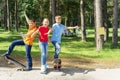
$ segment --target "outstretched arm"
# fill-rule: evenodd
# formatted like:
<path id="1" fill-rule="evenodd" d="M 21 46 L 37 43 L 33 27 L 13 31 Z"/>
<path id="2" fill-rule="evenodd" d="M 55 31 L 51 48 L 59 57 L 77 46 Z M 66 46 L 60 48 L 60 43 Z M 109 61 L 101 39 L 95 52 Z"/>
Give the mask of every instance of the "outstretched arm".
<path id="1" fill-rule="evenodd" d="M 35 35 L 40 31 L 38 29 L 34 32 L 33 32 L 31 36 L 32 38 L 36 36 Z M 40 34 L 41 33 L 39 33 L 39 34 Z"/>
<path id="2" fill-rule="evenodd" d="M 30 24 L 30 20 L 27 15 L 25 11 L 24 14 L 24 15 L 28 24 Z"/>
<path id="3" fill-rule="evenodd" d="M 66 29 L 76 29 L 80 27 L 77 26 L 73 26 L 75 27 L 66 27 Z"/>
<path id="4" fill-rule="evenodd" d="M 36 35 L 37 31 L 35 28 L 34 30 L 26 34 L 21 34 L 21 35 L 24 40 L 27 36 L 30 36 L 32 38 Z"/>

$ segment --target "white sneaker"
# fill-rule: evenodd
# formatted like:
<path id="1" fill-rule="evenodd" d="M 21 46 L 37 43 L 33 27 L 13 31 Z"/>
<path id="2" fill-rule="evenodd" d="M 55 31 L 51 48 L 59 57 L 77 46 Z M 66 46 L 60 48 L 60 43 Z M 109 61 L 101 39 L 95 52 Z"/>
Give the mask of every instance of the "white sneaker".
<path id="1" fill-rule="evenodd" d="M 45 71 L 46 70 L 46 66 L 44 65 L 41 66 L 41 71 Z"/>
<path id="2" fill-rule="evenodd" d="M 41 68 L 41 74 L 47 74 L 47 72 L 46 69 L 47 71 L 46 65 L 42 65 Z"/>
<path id="3" fill-rule="evenodd" d="M 47 67 L 45 68 L 49 68 L 49 65 L 48 64 L 44 65 Z"/>

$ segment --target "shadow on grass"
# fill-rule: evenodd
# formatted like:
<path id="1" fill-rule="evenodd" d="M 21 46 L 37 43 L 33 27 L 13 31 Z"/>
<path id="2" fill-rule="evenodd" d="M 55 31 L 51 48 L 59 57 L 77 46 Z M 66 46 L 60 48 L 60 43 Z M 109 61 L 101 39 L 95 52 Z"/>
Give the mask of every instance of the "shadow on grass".
<path id="1" fill-rule="evenodd" d="M 63 35 L 62 40 L 63 42 L 67 42 L 76 41 L 81 41 L 81 37 L 75 37 L 77 36 L 69 37 L 64 37 Z M 95 40 L 95 38 L 87 37 L 86 41 L 87 39 L 87 42 L 92 42 L 90 41 L 94 42 Z"/>
<path id="2" fill-rule="evenodd" d="M 105 41 L 104 46 L 105 48 L 114 49 L 119 49 L 120 48 L 120 44 L 119 40 L 117 45 L 113 45 L 112 42 L 112 37 L 109 37 L 107 41 Z"/>
<path id="3" fill-rule="evenodd" d="M 81 39 L 82 38 L 76 37 L 62 37 L 62 44 L 69 43 L 66 45 L 70 46 L 69 45 L 74 48 L 79 48 L 77 47 L 82 48 L 87 48 L 87 49 L 91 48 L 95 48 L 96 47 L 95 42 L 95 38 L 89 37 L 88 36 L 86 40 L 88 40 L 86 42 L 82 42 Z M 117 45 L 112 45 L 112 37 L 109 37 L 107 41 L 104 41 L 104 48 L 113 49 L 115 49 L 118 48 L 116 49 L 120 48 L 120 44 L 119 40 Z M 72 43 L 73 42 L 75 43 Z"/>
<path id="4" fill-rule="evenodd" d="M 65 44 L 66 46 L 70 46 L 72 48 L 94 48 L 95 46 L 94 38 L 87 38 L 87 41 L 85 42 L 83 42 L 79 39 L 81 38 L 75 37 L 63 37 L 61 46 Z"/>
<path id="5" fill-rule="evenodd" d="M 91 54 L 87 54 L 81 53 L 77 54 L 73 52 L 68 52 L 70 53 L 66 52 L 68 53 L 63 52 L 62 51 L 59 55 L 64 58 L 69 58 L 70 59 L 74 58 L 79 59 L 83 59 L 86 63 L 86 61 L 89 62 L 90 61 L 91 63 L 90 59 L 98 59 L 103 58 L 103 55 L 98 53 L 94 54 L 89 55 Z"/>

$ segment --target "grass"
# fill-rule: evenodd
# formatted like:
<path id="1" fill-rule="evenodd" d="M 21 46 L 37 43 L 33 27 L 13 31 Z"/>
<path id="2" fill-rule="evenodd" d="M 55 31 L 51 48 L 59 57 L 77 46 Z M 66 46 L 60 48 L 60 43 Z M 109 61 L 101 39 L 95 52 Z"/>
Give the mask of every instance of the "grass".
<path id="1" fill-rule="evenodd" d="M 112 33 L 112 29 L 110 29 L 110 36 L 109 40 L 105 42 L 104 49 L 100 51 L 97 51 L 96 49 L 94 37 L 94 29 L 88 29 L 87 31 L 88 33 L 87 38 L 87 42 L 82 42 L 80 38 L 81 37 L 64 37 L 64 36 L 62 37 L 61 50 L 60 57 L 65 58 L 75 58 L 88 59 L 105 60 L 120 60 L 120 42 L 119 40 L 119 45 L 115 46 L 117 47 L 112 48 L 111 46 L 111 42 L 112 38 L 111 39 Z M 7 51 L 8 47 L 11 43 L 14 40 L 21 39 L 19 32 L 9 32 L 5 31 L 2 29 L 0 29 L 0 55 Z M 31 53 L 33 57 L 39 57 L 40 55 L 40 50 L 38 44 L 38 40 L 39 39 L 35 38 L 34 43 L 32 49 L 32 53 Z M 12 55 L 19 56 L 24 56 L 25 58 L 25 47 L 23 46 L 16 46 L 14 50 Z M 49 58 L 53 58 L 54 52 L 54 48 L 52 44 L 50 43 L 49 42 L 49 47 L 48 52 L 49 52 L 48 56 Z M 20 31 L 23 31 L 25 33 L 27 32 L 26 29 L 22 29 L 21 27 Z M 119 37 L 120 35 L 120 29 L 119 31 Z"/>

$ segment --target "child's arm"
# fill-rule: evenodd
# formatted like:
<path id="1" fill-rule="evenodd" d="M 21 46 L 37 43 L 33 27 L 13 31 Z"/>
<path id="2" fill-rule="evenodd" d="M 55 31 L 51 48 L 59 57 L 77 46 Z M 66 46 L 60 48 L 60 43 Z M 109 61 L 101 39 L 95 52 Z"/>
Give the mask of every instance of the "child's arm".
<path id="1" fill-rule="evenodd" d="M 66 27 L 66 29 L 77 29 L 79 27 L 77 26 L 73 27 Z"/>
<path id="2" fill-rule="evenodd" d="M 53 30 L 51 27 L 48 32 L 44 34 L 46 35 L 50 34 Z"/>
<path id="3" fill-rule="evenodd" d="M 28 24 L 30 24 L 30 20 L 27 15 L 25 11 L 24 14 L 24 15 Z"/>
<path id="4" fill-rule="evenodd" d="M 36 36 L 35 35 L 39 32 L 38 28 L 35 32 L 33 32 L 31 36 L 32 38 Z"/>
<path id="5" fill-rule="evenodd" d="M 32 36 L 33 33 L 37 31 L 35 30 L 32 31 L 26 34 L 23 34 L 22 36 L 24 39 L 28 36 Z M 34 37 L 34 36 L 33 35 L 33 37 Z"/>
<path id="6" fill-rule="evenodd" d="M 53 30 L 53 28 L 50 28 L 48 32 L 49 35 Z"/>

